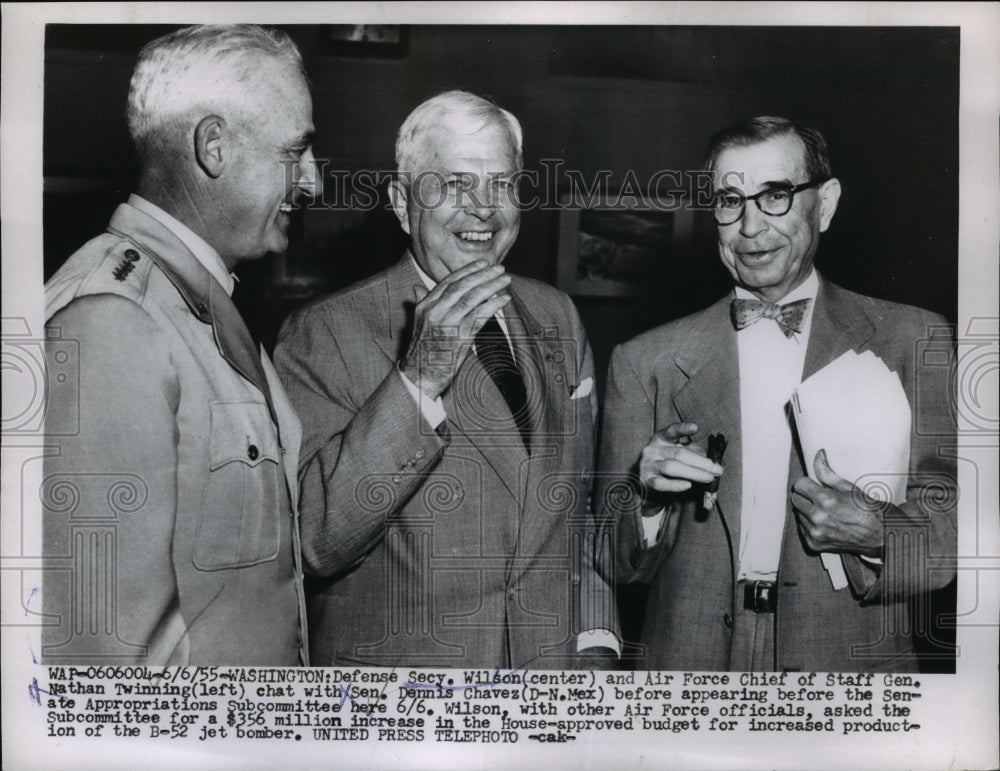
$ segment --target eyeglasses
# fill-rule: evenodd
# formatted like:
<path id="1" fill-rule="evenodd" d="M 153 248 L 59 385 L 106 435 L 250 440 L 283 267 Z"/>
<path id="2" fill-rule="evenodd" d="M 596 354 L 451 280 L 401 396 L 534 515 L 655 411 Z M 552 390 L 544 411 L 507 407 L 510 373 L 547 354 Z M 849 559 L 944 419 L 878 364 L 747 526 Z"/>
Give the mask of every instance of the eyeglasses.
<path id="1" fill-rule="evenodd" d="M 750 196 L 745 196 L 739 192 L 729 191 L 720 192 L 715 195 L 712 210 L 714 218 L 719 225 L 726 225 L 735 223 L 742 217 L 747 201 L 753 201 L 761 212 L 770 216 L 783 216 L 790 211 L 796 193 L 825 183 L 829 178 L 822 178 L 791 187 L 775 187 L 767 189 Z"/>

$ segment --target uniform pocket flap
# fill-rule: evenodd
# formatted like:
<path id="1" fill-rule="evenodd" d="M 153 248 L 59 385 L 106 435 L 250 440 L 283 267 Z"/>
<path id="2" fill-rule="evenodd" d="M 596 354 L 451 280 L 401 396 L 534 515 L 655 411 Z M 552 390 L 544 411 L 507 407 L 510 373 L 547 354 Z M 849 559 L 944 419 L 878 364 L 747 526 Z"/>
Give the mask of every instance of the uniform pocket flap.
<path id="1" fill-rule="evenodd" d="M 250 466 L 256 466 L 266 460 L 279 463 L 280 453 L 277 435 L 272 423 L 267 405 L 263 402 L 213 402 L 210 406 L 211 433 L 210 450 L 210 470 L 214 471 L 229 463 L 240 462 Z"/>

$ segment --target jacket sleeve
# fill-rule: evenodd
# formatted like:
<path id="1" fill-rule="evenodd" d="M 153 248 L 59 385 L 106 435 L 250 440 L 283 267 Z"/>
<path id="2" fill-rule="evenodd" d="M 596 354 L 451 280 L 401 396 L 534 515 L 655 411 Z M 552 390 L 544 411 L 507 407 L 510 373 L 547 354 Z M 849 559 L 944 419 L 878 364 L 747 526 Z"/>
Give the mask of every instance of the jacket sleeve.
<path id="1" fill-rule="evenodd" d="M 434 431 L 426 421 L 393 365 L 374 391 L 359 399 L 352 384 L 352 363 L 344 356 L 337 336 L 350 343 L 351 329 L 331 329 L 322 311 L 314 308 L 292 317 L 280 333 L 274 356 L 276 368 L 304 427 L 299 469 L 302 548 L 307 571 L 326 578 L 344 572 L 368 554 L 385 535 L 387 520 L 402 509 L 439 461 L 449 441 L 446 423 Z"/>
<path id="2" fill-rule="evenodd" d="M 43 607 L 52 624 L 43 627 L 43 657 L 52 662 L 66 656 L 165 665 L 174 645 L 161 646 L 171 617 L 176 617 L 177 588 L 171 557 L 176 508 L 178 382 L 167 343 L 155 322 L 136 303 L 111 295 L 95 295 L 75 300 L 49 320 L 46 328 L 54 335 L 46 349 L 49 362 L 65 373 L 67 352 L 78 358 L 79 398 L 60 398 L 47 405 L 46 423 L 53 452 L 46 460 L 43 487 L 43 554 L 47 564 L 43 580 Z"/>
<path id="3" fill-rule="evenodd" d="M 600 517 L 613 526 L 616 576 L 619 582 L 649 582 L 674 543 L 682 505 L 681 499 L 664 501 L 665 512 L 655 542 L 647 546 L 642 523 L 642 492 L 639 485 L 638 464 L 642 451 L 656 430 L 656 402 L 640 379 L 624 346 L 619 345 L 613 350 L 607 381 L 595 501 Z"/>
<path id="4" fill-rule="evenodd" d="M 876 567 L 852 555 L 843 555 L 844 566 L 853 590 L 866 603 L 878 601 L 892 602 L 944 587 L 956 576 L 955 557 L 957 550 L 957 431 L 955 409 L 955 342 L 944 318 L 918 311 L 917 321 L 897 327 L 911 331 L 909 336 L 897 333 L 900 339 L 909 341 L 898 373 L 910 403 L 912 413 L 909 472 L 905 504 L 885 507 L 883 518 L 884 534 L 882 566 Z"/>

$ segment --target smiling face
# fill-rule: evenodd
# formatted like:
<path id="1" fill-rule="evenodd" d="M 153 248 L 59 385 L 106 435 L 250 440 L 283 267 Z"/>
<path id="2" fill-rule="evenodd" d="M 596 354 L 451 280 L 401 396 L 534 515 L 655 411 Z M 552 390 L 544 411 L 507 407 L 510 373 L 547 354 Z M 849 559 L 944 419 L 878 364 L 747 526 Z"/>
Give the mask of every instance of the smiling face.
<path id="1" fill-rule="evenodd" d="M 421 155 L 420 169 L 407 184 L 395 181 L 392 187 L 394 208 L 404 230 L 410 237 L 412 253 L 420 267 L 437 282 L 474 260 L 484 260 L 490 265 L 501 263 L 515 241 L 519 228 L 520 214 L 511 185 L 518 169 L 513 148 L 507 134 L 496 125 L 488 124 L 475 133 L 464 135 L 441 129 L 428 136 Z"/>
<path id="2" fill-rule="evenodd" d="M 723 262 L 738 284 L 766 302 L 778 302 L 809 275 L 818 246 L 820 234 L 828 228 L 836 209 L 840 191 L 839 181 L 832 179 L 820 186 L 796 193 L 790 211 L 781 217 L 764 214 L 753 202 L 747 202 L 742 217 L 733 224 L 718 226 L 720 254 Z M 715 164 L 714 190 L 735 189 L 747 196 L 778 186 L 791 187 L 808 181 L 804 143 L 794 134 L 783 134 L 752 145 L 731 147 L 722 151 Z"/>
<path id="3" fill-rule="evenodd" d="M 221 232 L 216 234 L 218 251 L 228 266 L 243 260 L 258 258 L 270 252 L 281 253 L 287 248 L 291 212 L 303 195 L 318 195 L 318 180 L 311 147 L 313 133 L 312 104 L 308 88 L 302 77 L 285 63 L 268 61 L 260 67 L 260 78 L 263 83 L 255 97 L 259 107 L 251 115 L 227 121 L 233 132 L 232 154 L 227 160 L 219 204 L 223 209 Z"/>

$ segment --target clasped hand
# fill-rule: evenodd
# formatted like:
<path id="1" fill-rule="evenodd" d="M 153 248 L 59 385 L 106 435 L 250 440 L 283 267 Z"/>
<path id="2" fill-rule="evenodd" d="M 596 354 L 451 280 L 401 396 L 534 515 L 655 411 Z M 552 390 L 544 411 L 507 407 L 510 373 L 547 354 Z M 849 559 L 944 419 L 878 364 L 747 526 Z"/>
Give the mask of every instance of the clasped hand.
<path id="1" fill-rule="evenodd" d="M 446 276 L 429 292 L 423 286 L 415 287 L 420 298 L 415 309 L 414 330 L 406 353 L 400 363 L 400 371 L 430 399 L 435 399 L 447 389 L 468 354 L 475 336 L 489 319 L 510 301 L 510 295 L 503 291 L 511 281 L 500 265 L 487 266 L 485 261 L 477 260 Z"/>

